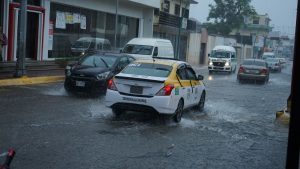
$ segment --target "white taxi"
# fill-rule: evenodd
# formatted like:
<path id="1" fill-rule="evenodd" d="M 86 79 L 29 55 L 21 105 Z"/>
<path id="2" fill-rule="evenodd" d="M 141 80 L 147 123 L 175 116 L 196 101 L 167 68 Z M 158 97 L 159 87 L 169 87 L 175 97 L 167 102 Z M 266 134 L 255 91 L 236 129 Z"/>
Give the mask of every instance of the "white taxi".
<path id="1" fill-rule="evenodd" d="M 204 84 L 202 81 L 204 76 L 198 75 L 197 77 L 195 72 L 189 64 L 185 62 L 172 60 L 154 59 L 150 59 L 148 60 L 142 60 L 136 61 L 130 64 L 120 73 L 108 82 L 108 87 L 105 99 L 106 106 L 112 108 L 112 112 L 117 116 L 123 113 L 127 110 L 144 112 L 145 111 L 156 112 L 160 114 L 165 114 L 174 116 L 174 122 L 180 122 L 184 109 L 195 107 L 200 111 L 204 110 L 205 98 L 206 93 Z"/>

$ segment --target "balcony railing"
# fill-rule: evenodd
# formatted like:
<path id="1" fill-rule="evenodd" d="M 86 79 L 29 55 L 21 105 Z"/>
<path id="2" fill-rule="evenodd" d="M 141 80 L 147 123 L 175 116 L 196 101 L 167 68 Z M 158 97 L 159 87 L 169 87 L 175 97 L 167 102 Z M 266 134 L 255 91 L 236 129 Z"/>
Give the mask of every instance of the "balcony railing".
<path id="1" fill-rule="evenodd" d="M 244 28 L 252 30 L 258 30 L 271 31 L 272 29 L 273 28 L 267 25 L 252 24 L 247 24 L 243 26 L 245 27 Z"/>
<path id="2" fill-rule="evenodd" d="M 158 23 L 159 24 L 172 27 L 179 28 L 180 22 L 181 17 L 174 15 L 172 15 L 166 12 L 160 11 L 155 11 L 155 16 L 159 16 Z M 186 28 L 188 30 L 195 30 L 196 28 L 196 22 L 191 20 L 187 20 L 187 22 L 185 22 Z M 186 21 L 186 18 L 184 18 L 182 19 Z"/>

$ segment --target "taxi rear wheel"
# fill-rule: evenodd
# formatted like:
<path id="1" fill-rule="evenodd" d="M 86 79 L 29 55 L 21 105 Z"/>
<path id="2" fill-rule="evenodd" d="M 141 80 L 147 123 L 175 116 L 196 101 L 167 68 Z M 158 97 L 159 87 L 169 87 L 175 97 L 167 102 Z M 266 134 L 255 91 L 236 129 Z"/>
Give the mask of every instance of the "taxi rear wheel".
<path id="1" fill-rule="evenodd" d="M 112 111 L 114 115 L 114 116 L 118 117 L 122 114 L 122 110 L 116 107 L 112 107 Z"/>
<path id="2" fill-rule="evenodd" d="M 202 93 L 198 104 L 197 107 L 200 112 L 204 110 L 205 100 L 205 98 L 206 94 L 204 90 Z"/>
<path id="3" fill-rule="evenodd" d="M 183 100 L 181 99 L 178 104 L 177 108 L 175 112 L 174 121 L 177 123 L 179 123 L 181 120 L 183 112 L 183 107 L 184 103 L 183 105 Z"/>

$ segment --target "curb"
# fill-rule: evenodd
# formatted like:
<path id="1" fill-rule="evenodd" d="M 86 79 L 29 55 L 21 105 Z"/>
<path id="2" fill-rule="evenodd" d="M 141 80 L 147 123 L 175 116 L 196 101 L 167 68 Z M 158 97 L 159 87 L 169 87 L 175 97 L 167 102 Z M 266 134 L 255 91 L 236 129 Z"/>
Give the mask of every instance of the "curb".
<path id="1" fill-rule="evenodd" d="M 25 76 L 20 78 L 6 79 L 0 80 L 0 87 L 3 86 L 12 86 L 27 85 L 38 84 L 51 83 L 63 81 L 65 78 L 65 76 L 50 76 L 32 77 L 27 77 Z"/>

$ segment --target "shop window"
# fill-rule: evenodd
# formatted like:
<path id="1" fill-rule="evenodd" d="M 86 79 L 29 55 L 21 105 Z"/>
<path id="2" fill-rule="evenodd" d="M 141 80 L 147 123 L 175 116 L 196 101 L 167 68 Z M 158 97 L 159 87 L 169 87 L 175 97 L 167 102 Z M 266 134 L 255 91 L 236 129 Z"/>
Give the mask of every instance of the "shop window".
<path id="1" fill-rule="evenodd" d="M 69 57 L 80 56 L 80 54 L 87 52 L 89 50 L 97 49 L 98 50 L 111 50 L 115 43 L 115 15 L 113 14 L 103 12 L 94 10 L 67 5 L 51 2 L 50 11 L 50 20 L 53 24 L 53 39 L 52 50 L 49 50 L 48 54 L 49 58 Z M 117 39 L 116 44 L 116 48 L 120 48 L 124 46 L 130 39 L 137 37 L 138 33 L 138 19 L 125 16 L 119 14 L 118 22 Z M 89 47 L 78 47 L 78 45 L 87 43 Z"/>
<path id="2" fill-rule="evenodd" d="M 259 17 L 254 17 L 253 20 L 253 24 L 259 24 Z"/>
<path id="3" fill-rule="evenodd" d="M 180 6 L 181 5 L 175 4 L 175 9 L 174 13 L 175 15 L 180 16 Z"/>
<path id="4" fill-rule="evenodd" d="M 182 8 L 182 12 L 181 16 L 185 17 L 186 18 L 190 17 L 189 16 L 189 10 L 184 8 Z"/>
<path id="5" fill-rule="evenodd" d="M 162 3 L 162 10 L 165 12 L 169 13 L 170 6 L 170 2 L 168 0 L 164 0 L 164 3 Z"/>

